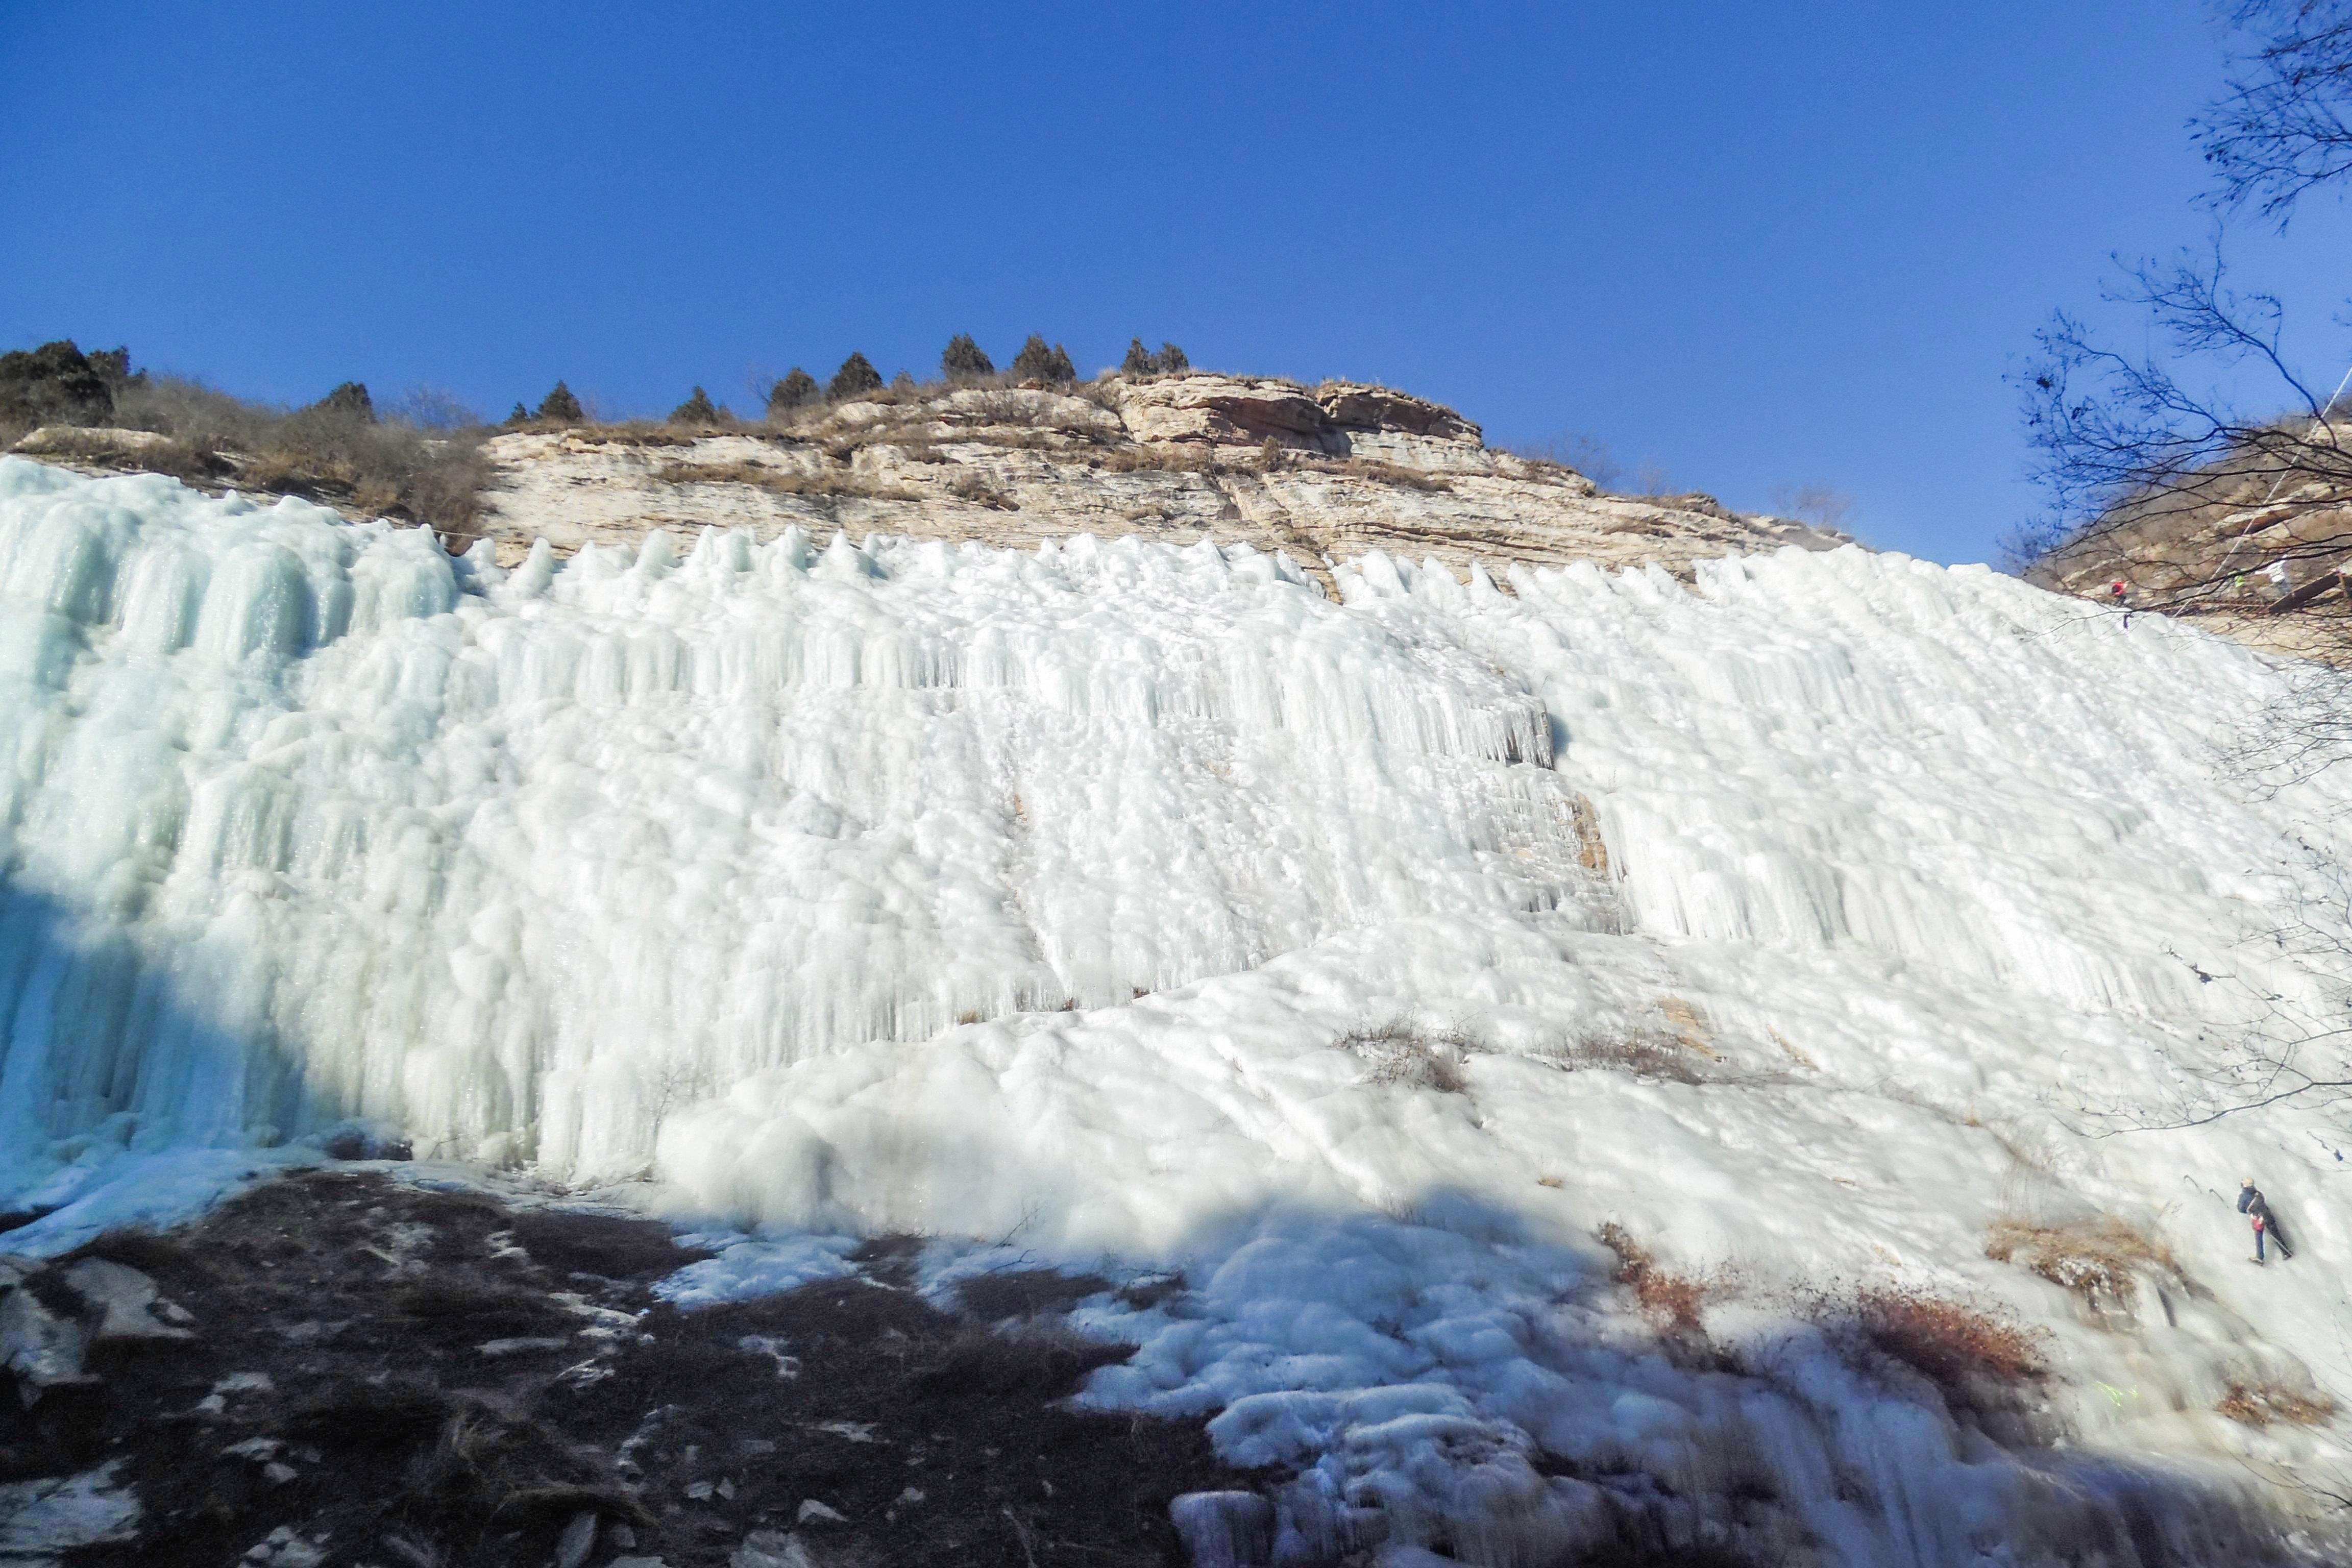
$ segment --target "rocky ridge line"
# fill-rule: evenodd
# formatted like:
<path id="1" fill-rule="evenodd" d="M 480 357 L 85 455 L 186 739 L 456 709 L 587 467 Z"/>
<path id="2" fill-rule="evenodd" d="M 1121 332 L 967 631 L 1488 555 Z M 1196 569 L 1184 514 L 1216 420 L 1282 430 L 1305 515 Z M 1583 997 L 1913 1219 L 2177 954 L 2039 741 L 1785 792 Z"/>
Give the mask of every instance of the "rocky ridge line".
<path id="1" fill-rule="evenodd" d="M 635 548 L 651 530 L 749 529 L 762 542 L 794 525 L 814 535 L 880 533 L 1024 548 L 1080 533 L 1187 544 L 1204 539 L 1286 552 L 1329 584 L 1325 567 L 1376 550 L 1465 571 L 1471 563 L 1661 567 L 1686 579 L 1697 560 L 1782 548 L 1833 549 L 1848 536 L 1782 519 L 1738 514 L 1706 496 L 1634 497 L 1608 494 L 1570 468 L 1486 447 L 1480 427 L 1443 405 L 1380 385 L 1333 381 L 1313 387 L 1274 378 L 1183 374 L 1074 384 L 938 387 L 813 407 L 777 424 L 544 426 L 492 437 L 480 531 L 503 565 L 520 562 L 538 538 L 563 555 L 594 544 Z M 18 453 L 87 469 L 139 468 L 151 437 L 133 432 L 46 426 L 16 444 Z"/>

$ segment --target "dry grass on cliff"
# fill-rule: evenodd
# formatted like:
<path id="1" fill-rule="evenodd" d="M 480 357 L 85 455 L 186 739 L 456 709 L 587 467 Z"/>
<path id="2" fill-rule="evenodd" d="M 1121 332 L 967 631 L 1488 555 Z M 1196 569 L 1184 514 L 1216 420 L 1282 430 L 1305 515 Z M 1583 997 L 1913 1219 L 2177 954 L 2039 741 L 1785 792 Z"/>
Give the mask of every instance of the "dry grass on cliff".
<path id="1" fill-rule="evenodd" d="M 998 510 L 1014 510 L 1019 509 L 1019 501 L 986 476 L 975 473 L 966 473 L 958 476 L 948 483 L 948 492 L 959 499 Z"/>
<path id="2" fill-rule="evenodd" d="M 1317 459 L 1309 456 L 1305 461 L 1310 471 L 1339 475 L 1427 493 L 1450 493 L 1454 488 L 1452 479 L 1443 474 L 1407 467 L 1381 459 L 1352 458 L 1339 459 Z"/>
<path id="3" fill-rule="evenodd" d="M 1111 449 L 1089 460 L 1090 465 L 1111 474 L 1152 471 L 1208 473 L 1237 469 L 1241 467 L 1220 458 L 1214 448 L 1198 442 L 1139 442 Z"/>
<path id="4" fill-rule="evenodd" d="M 936 453 L 940 427 L 929 419 L 877 422 L 848 432 L 830 435 L 821 440 L 824 454 L 837 462 L 850 462 L 857 452 L 871 447 L 895 447 L 920 461 L 942 460 Z"/>
<path id="5" fill-rule="evenodd" d="M 1874 1351 L 1917 1372 L 1950 1394 L 1975 1395 L 1989 1386 L 2010 1389 L 2040 1380 L 2045 1373 L 2044 1338 L 2001 1310 L 1977 1306 L 1903 1286 L 1865 1288 L 1849 1296 L 1821 1296 L 1811 1302 L 1809 1315 L 1828 1328 L 1854 1336 Z"/>
<path id="6" fill-rule="evenodd" d="M 2217 1413 L 2242 1425 L 2261 1428 L 2273 1425 L 2315 1426 L 2325 1424 L 2333 1418 L 2338 1409 L 2334 1400 L 2293 1390 L 2275 1384 L 2247 1384 L 2234 1382 L 2216 1408 Z"/>
<path id="7" fill-rule="evenodd" d="M 1668 1334 L 1687 1338 L 1704 1338 L 1702 1310 L 1707 1298 L 1726 1288 L 1727 1281 L 1723 1276 L 1701 1277 L 1675 1273 L 1660 1267 L 1651 1253 L 1619 1225 L 1612 1221 L 1600 1226 L 1597 1238 L 1619 1259 L 1611 1278 L 1631 1289 L 1643 1312 Z"/>
<path id="8" fill-rule="evenodd" d="M 631 420 L 604 423 L 574 424 L 536 421 L 507 428 L 510 431 L 561 435 L 572 441 L 588 444 L 657 448 L 687 447 L 710 435 L 744 433 L 735 428 L 690 427 L 647 420 Z"/>
<path id="9" fill-rule="evenodd" d="M 2137 1274 L 2156 1269 L 2178 1277 L 2180 1268 L 2168 1248 L 2120 1217 L 2109 1215 L 2056 1225 L 2038 1224 L 2013 1215 L 1998 1219 L 1986 1233 L 1985 1256 L 2001 1262 L 2013 1262 L 2077 1295 L 2091 1309 L 2128 1307 L 2136 1293 Z"/>
<path id="10" fill-rule="evenodd" d="M 667 463 L 656 473 L 656 479 L 669 484 L 741 484 L 774 494 L 819 500 L 838 499 L 913 501 L 924 499 L 920 492 L 848 470 L 824 468 L 810 473 L 740 461 L 729 463 Z"/>
<path id="11" fill-rule="evenodd" d="M 297 495 L 370 516 L 384 516 L 427 524 L 458 545 L 477 536 L 480 491 L 490 477 L 477 428 L 427 428 L 400 417 L 376 419 L 321 405 L 289 410 L 242 400 L 199 384 L 169 376 L 122 388 L 115 402 L 118 426 L 169 437 L 169 446 L 144 449 L 126 461 L 142 470 L 167 472 L 193 482 L 220 482 L 271 493 Z"/>

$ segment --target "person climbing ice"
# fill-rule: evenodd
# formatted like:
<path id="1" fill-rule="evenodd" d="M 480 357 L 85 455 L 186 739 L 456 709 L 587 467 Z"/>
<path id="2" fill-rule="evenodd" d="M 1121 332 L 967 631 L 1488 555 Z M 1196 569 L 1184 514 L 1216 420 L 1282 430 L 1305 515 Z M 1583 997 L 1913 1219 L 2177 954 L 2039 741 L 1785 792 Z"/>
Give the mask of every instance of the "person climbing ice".
<path id="1" fill-rule="evenodd" d="M 2292 1247 L 2270 1210 L 2263 1195 L 2250 1175 L 2243 1179 L 2237 1206 L 2240 1213 L 2249 1215 L 2252 1226 L 2255 1247 L 2254 1262 L 2265 1262 L 2265 1239 L 2275 1242 L 2283 1258 L 2291 1259 L 2294 1255 Z"/>

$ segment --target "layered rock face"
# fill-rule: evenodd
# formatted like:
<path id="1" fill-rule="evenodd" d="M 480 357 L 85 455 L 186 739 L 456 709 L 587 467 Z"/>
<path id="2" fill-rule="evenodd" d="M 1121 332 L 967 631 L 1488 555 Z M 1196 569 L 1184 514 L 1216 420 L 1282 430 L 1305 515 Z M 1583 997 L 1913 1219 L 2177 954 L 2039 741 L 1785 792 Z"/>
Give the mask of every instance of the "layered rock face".
<path id="1" fill-rule="evenodd" d="M 1203 538 L 1287 552 L 1309 572 L 1376 550 L 1465 569 L 1473 560 L 1659 565 L 1685 576 L 1696 561 L 1795 544 L 1819 549 L 1850 542 L 1843 535 L 1782 520 L 1740 516 L 1703 496 L 1642 498 L 1606 495 L 1572 469 L 1486 448 L 1479 428 L 1446 407 L 1380 386 L 1188 374 L 1129 381 L 1111 376 L 1068 394 L 1041 387 L 962 388 L 899 402 L 856 401 L 814 410 L 793 425 L 701 432 L 632 427 L 508 434 L 488 444 L 495 469 L 484 526 L 504 564 L 520 561 L 536 538 L 563 554 L 595 542 L 634 545 L 651 529 L 751 528 L 763 542 L 793 524 L 819 538 L 836 531 L 1019 546 L 1084 533 L 1189 543 Z"/>

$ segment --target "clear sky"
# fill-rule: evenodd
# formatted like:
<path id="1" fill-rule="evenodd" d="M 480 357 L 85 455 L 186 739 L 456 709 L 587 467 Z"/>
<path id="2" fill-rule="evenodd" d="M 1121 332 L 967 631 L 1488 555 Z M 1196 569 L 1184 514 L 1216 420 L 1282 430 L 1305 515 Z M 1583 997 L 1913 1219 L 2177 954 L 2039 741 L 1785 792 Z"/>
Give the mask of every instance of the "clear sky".
<path id="1" fill-rule="evenodd" d="M 1981 560 L 2033 504 L 2009 371 L 2053 305 L 2093 306 L 2107 258 L 2201 241 L 2200 167 L 2182 124 L 2221 82 L 2221 37 L 2196 0 L 1842 4 L 877 6 L 724 3 L 364 5 L 0 2 L 0 348 L 66 334 L 254 397 L 304 402 L 349 376 L 385 396 L 423 384 L 498 415 L 563 377 L 604 412 L 665 412 L 695 384 L 748 411 L 752 380 L 800 363 L 823 376 L 856 348 L 883 369 L 931 374 L 947 337 L 970 331 L 1003 363 L 1032 331 L 1066 342 L 1083 370 L 1115 363 L 1130 335 L 1175 340 L 1208 368 L 1377 379 L 1455 405 L 1502 442 L 1581 433 L 1741 507 L 1765 507 L 1776 485 L 1822 481 L 1852 493 L 1864 539 L 1945 561 Z M 2320 201 L 2282 239 L 2251 223 L 2234 239 L 2244 273 L 2286 296 L 2314 377 L 2332 384 L 2352 344 L 2337 312 L 2352 213 Z"/>

